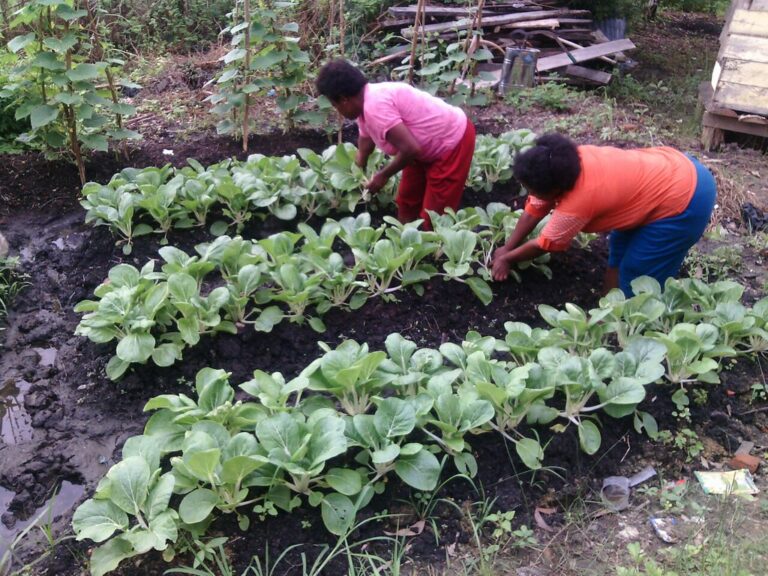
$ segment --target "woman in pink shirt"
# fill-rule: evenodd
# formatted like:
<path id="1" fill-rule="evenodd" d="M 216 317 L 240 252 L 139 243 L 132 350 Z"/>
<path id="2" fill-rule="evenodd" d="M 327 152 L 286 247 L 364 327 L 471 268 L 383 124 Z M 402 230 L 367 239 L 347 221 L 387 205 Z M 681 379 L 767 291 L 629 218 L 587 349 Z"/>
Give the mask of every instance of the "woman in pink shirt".
<path id="1" fill-rule="evenodd" d="M 376 146 L 392 157 L 391 161 L 371 177 L 366 188 L 373 194 L 378 193 L 392 175 L 402 171 L 402 177 L 397 196 L 398 218 L 403 223 L 423 218 L 425 228 L 430 228 L 427 210 L 441 213 L 448 207 L 458 209 L 473 156 L 475 141 L 475 129 L 462 110 L 407 84 L 398 82 L 369 83 L 366 77 L 355 67 L 345 60 L 335 60 L 322 67 L 316 81 L 318 92 L 327 97 L 343 117 L 358 121 L 359 135 L 356 162 L 361 168 L 365 168 L 370 155 Z"/>

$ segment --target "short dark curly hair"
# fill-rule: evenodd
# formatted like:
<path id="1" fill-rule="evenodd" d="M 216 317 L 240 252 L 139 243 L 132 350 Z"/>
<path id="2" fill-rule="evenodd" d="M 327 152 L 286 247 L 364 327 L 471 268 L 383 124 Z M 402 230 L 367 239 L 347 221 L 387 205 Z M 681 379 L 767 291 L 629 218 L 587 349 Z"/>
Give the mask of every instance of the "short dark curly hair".
<path id="1" fill-rule="evenodd" d="M 516 157 L 513 168 L 513 173 L 518 182 L 528 187 L 538 195 L 546 199 L 556 198 L 573 188 L 581 172 L 581 163 L 576 145 L 568 138 L 552 132 L 537 139 L 534 146 Z"/>
<path id="2" fill-rule="evenodd" d="M 325 64 L 319 72 L 315 83 L 318 92 L 326 97 L 333 102 L 336 102 L 342 98 L 356 96 L 369 81 L 361 71 L 346 60 L 342 59 L 336 59 Z"/>

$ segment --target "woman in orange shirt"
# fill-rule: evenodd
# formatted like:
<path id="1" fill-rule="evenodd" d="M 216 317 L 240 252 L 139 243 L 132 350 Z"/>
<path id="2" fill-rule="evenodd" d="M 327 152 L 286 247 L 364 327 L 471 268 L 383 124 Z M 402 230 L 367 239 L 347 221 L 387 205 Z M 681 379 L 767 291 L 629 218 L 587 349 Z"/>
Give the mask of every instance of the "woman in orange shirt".
<path id="1" fill-rule="evenodd" d="M 513 169 L 515 177 L 529 193 L 524 212 L 507 242 L 494 253 L 493 278 L 498 281 L 507 279 L 512 262 L 530 260 L 546 252 L 566 250 L 578 232 L 610 232 L 608 269 L 605 278 L 605 289 L 620 287 L 628 296 L 632 295 L 631 281 L 641 275 L 653 276 L 663 286 L 666 279 L 676 275 L 688 251 L 703 234 L 714 207 L 717 188 L 712 174 L 696 160 L 672 148 L 666 147 L 626 150 L 604 146 L 578 146 L 558 133 L 539 137 L 534 147 L 517 156 Z M 552 216 L 537 239 L 524 241 L 535 227 L 552 210 Z"/>

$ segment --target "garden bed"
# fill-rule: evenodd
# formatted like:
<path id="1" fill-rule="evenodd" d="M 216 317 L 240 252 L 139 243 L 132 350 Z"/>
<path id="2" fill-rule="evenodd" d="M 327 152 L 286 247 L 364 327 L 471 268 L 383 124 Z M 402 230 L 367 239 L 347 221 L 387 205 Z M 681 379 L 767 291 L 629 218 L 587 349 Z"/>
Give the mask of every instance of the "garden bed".
<path id="1" fill-rule="evenodd" d="M 237 335 L 206 336 L 198 346 L 185 351 L 184 360 L 169 368 L 138 366 L 115 384 L 105 377 L 105 367 L 115 345 L 96 345 L 72 334 L 81 316 L 73 312 L 74 304 L 89 297 L 114 265 L 125 261 L 138 267 L 158 254 L 158 237 L 138 238 L 131 256 L 125 256 L 106 229 L 84 225 L 76 171 L 64 162 L 51 162 L 33 153 L 5 158 L 0 171 L 0 227 L 21 257 L 31 285 L 14 304 L 0 359 L 3 435 L 0 445 L 1 536 L 15 533 L 42 509 L 53 488 L 65 482 L 56 500 L 61 516 L 54 524 L 56 534 L 67 534 L 75 505 L 92 494 L 98 480 L 118 461 L 126 438 L 141 433 L 147 417 L 141 409 L 152 396 L 188 392 L 198 370 L 207 366 L 229 370 L 233 385 L 248 380 L 255 369 L 294 376 L 320 354 L 319 339 L 333 347 L 346 338 L 368 343 L 372 350 L 382 349 L 387 335 L 396 331 L 425 348 L 462 340 L 469 329 L 502 338 L 504 322 L 512 320 L 543 326 L 537 307 L 544 303 L 559 308 L 568 301 L 590 310 L 598 302 L 607 251 L 603 240 L 593 242 L 589 251 L 573 250 L 551 258 L 552 281 L 534 270 L 522 272 L 522 283 L 493 284 L 493 302 L 484 307 L 466 285 L 433 278 L 422 297 L 405 290 L 397 303 L 373 300 L 356 312 L 331 311 L 323 318 L 328 330 L 321 335 L 305 325 L 281 323 L 268 335 L 246 328 Z M 480 467 L 475 482 L 482 494 L 463 479 L 453 480 L 438 494 L 468 511 L 476 503 L 494 501 L 494 510 L 516 511 L 515 525 L 536 526 L 535 508 L 557 508 L 545 520 L 558 531 L 553 535 L 539 526 L 535 532 L 542 546 L 534 552 L 524 552 L 518 565 L 549 566 L 552 574 L 595 573 L 590 565 L 561 563 L 547 556 L 548 544 L 571 525 L 573 507 L 597 498 L 602 477 L 620 473 L 630 475 L 649 463 L 671 479 L 688 476 L 703 465 L 700 457 L 649 440 L 634 431 L 631 418 L 602 420 L 602 449 L 592 457 L 581 453 L 575 428 L 552 436 L 541 472 L 529 472 L 499 435 L 485 434 L 469 439 Z M 745 359 L 723 371 L 723 385 L 711 388 L 703 402 L 691 406 L 692 420 L 703 443 L 703 457 L 721 463 L 746 439 L 768 446 L 768 423 L 763 400 L 753 405 L 752 383 L 765 382 L 760 364 Z M 220 519 L 208 534 L 230 536 L 227 552 L 239 574 L 254 556 L 268 551 L 273 559 L 291 544 L 305 544 L 289 554 L 292 569 L 279 574 L 300 574 L 299 555 L 317 556 L 320 544 L 334 544 L 316 509 L 303 509 L 252 523 L 248 532 L 239 531 L 233 518 Z M 181 141 L 162 131 L 133 151 L 129 163 L 115 155 L 97 154 L 88 167 L 90 179 L 104 183 L 124 166 L 181 165 L 191 156 L 205 165 L 233 156 L 243 158 L 239 143 L 205 133 Z M 427 574 L 472 549 L 472 527 L 457 509 L 441 503 L 434 512 L 441 537 L 437 542 L 432 528 L 406 539 L 415 574 Z M 507 106 L 478 112 L 479 132 L 499 132 L 511 126 L 549 126 L 551 121 L 577 119 L 587 127 L 581 141 L 605 140 L 594 117 L 585 107 L 565 114 L 523 114 Z M 353 535 L 357 541 L 414 525 L 415 494 L 394 481 L 359 520 L 387 510 L 389 518 L 366 525 Z M 330 143 L 325 133 L 305 132 L 253 137 L 250 153 L 283 155 L 305 146 L 319 151 Z M 81 573 L 91 545 L 64 541 L 35 573 L 67 576 Z M 730 149 L 714 160 L 744 175 L 760 198 L 767 194 L 759 178 L 766 160 L 757 153 Z M 738 275 L 749 284 L 748 303 L 763 296 L 759 283 L 763 270 L 760 249 L 734 233 L 729 239 L 737 248 L 750 275 Z M 641 409 L 654 413 L 662 429 L 677 428 L 667 387 L 650 387 Z M 118 574 L 160 574 L 169 567 L 156 552 L 125 563 Z M 478 207 L 493 201 L 513 203 L 515 191 L 499 185 L 490 193 L 467 193 L 464 204 Z M 245 227 L 245 235 L 258 238 L 295 225 L 271 218 Z M 204 230 L 172 232 L 169 242 L 189 252 L 196 243 L 210 239 Z M 610 516 L 598 520 L 600 533 L 618 532 L 622 521 L 648 524 L 639 511 L 634 517 Z M 47 547 L 36 530 L 19 549 L 28 562 Z M 583 533 L 567 543 L 574 556 L 585 556 L 594 542 Z M 633 129 L 617 122 L 607 137 L 630 134 Z M 327 574 L 343 574 L 347 567 L 339 560 L 328 567 Z M 386 555 L 387 542 L 370 545 L 372 551 Z M 673 20 L 665 40 L 681 32 Z M 547 429 L 540 429 L 543 443 L 551 438 Z M 191 564 L 187 555 L 176 562 Z"/>

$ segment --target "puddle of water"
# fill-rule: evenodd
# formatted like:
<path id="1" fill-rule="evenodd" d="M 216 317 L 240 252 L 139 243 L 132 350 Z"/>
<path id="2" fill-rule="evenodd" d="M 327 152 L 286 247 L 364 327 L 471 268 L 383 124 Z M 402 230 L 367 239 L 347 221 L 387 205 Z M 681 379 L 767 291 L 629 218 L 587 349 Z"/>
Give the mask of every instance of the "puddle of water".
<path id="1" fill-rule="evenodd" d="M 33 435 L 30 416 L 24 407 L 23 399 L 31 384 L 23 380 L 16 380 L 10 379 L 0 386 L 0 439 L 5 443 L 10 445 L 19 444 L 31 440 Z"/>
<path id="2" fill-rule="evenodd" d="M 61 484 L 57 494 L 34 512 L 27 520 L 18 520 L 12 528 L 8 528 L 4 523 L 0 522 L 0 558 L 6 552 L 13 542 L 14 538 L 39 518 L 38 525 L 43 525 L 51 522 L 72 508 L 80 499 L 84 492 L 84 487 L 65 480 Z M 6 513 L 15 493 L 0 486 L 0 516 Z"/>
<path id="3" fill-rule="evenodd" d="M 33 348 L 38 354 L 40 358 L 39 366 L 44 367 L 53 366 L 56 362 L 58 351 L 56 348 Z"/>

